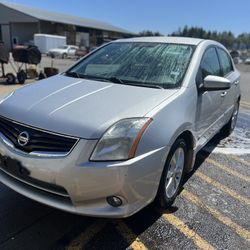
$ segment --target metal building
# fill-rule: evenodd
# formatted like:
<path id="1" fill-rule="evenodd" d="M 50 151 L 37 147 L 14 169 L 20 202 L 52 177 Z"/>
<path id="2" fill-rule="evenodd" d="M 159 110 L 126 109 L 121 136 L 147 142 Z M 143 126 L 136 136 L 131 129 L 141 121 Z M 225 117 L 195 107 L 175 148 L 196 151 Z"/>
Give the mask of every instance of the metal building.
<path id="1" fill-rule="evenodd" d="M 74 16 L 70 16 L 65 14 L 52 12 L 45 10 L 29 7 L 23 5 L 4 2 L 0 2 L 0 41 L 2 40 L 8 48 L 12 49 L 15 44 L 25 44 L 31 42 L 33 39 L 33 35 L 37 33 L 52 34 L 66 36 L 68 44 L 83 45 L 89 47 L 96 46 L 114 39 L 130 37 L 134 35 L 133 33 L 124 29 L 114 26 L 110 24 L 94 20 Z"/>

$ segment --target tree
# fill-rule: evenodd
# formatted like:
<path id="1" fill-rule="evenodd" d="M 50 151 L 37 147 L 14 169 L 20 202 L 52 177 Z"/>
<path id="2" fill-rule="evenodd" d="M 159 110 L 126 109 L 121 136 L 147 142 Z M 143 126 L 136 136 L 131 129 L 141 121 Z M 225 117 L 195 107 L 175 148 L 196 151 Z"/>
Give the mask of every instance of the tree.
<path id="1" fill-rule="evenodd" d="M 179 28 L 178 32 L 174 32 L 170 35 L 173 36 L 193 37 L 198 38 L 215 40 L 222 43 L 223 44 L 228 48 L 232 48 L 237 44 L 242 47 L 243 45 L 247 47 L 245 48 L 250 48 L 250 33 L 244 33 L 240 35 L 236 38 L 232 32 L 230 31 L 216 32 L 218 31 L 211 31 L 209 30 L 207 31 L 200 27 L 188 27 L 186 24 L 183 29 Z"/>

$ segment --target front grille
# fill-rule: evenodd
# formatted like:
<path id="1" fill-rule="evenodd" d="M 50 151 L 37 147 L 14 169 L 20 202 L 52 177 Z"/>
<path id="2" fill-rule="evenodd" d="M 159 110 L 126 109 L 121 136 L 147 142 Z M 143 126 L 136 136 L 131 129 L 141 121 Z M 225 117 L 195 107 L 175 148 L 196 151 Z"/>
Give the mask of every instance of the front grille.
<path id="1" fill-rule="evenodd" d="M 16 148 L 27 153 L 36 152 L 51 152 L 68 153 L 73 147 L 76 143 L 78 139 L 58 135 L 43 131 L 23 125 L 2 117 L 0 117 L 0 132 L 7 138 L 11 141 Z M 18 136 L 24 131 L 29 134 L 29 141 L 26 146 L 21 146 L 18 142 Z"/>

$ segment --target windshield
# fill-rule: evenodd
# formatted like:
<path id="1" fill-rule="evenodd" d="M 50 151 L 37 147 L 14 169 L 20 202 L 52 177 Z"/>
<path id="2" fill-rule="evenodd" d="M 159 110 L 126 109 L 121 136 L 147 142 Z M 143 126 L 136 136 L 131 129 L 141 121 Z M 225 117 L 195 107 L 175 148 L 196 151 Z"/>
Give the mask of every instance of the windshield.
<path id="1" fill-rule="evenodd" d="M 191 59 L 194 48 L 194 46 L 190 45 L 159 43 L 129 42 L 119 42 L 117 43 L 112 43 L 98 50 L 88 57 L 72 68 L 67 73 L 74 77 L 83 77 L 100 80 L 101 79 L 108 79 L 114 82 L 124 84 L 134 84 L 138 86 L 150 87 L 173 88 L 179 87 Z"/>

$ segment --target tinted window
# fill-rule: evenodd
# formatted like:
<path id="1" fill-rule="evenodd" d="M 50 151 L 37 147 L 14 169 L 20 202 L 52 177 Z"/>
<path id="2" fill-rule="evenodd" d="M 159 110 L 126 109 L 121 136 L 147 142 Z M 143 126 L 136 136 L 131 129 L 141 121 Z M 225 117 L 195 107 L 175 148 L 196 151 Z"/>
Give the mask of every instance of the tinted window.
<path id="1" fill-rule="evenodd" d="M 203 56 L 201 63 L 201 66 L 200 66 L 203 80 L 207 75 L 210 75 L 221 76 L 221 71 L 218 57 L 215 48 L 211 48 L 207 49 Z"/>
<path id="2" fill-rule="evenodd" d="M 98 50 L 82 61 L 76 66 L 71 69 L 71 72 L 75 72 L 80 76 L 88 76 L 102 78 L 119 78 L 125 83 L 135 83 L 139 85 L 158 85 L 164 88 L 174 88 L 180 85 L 190 61 L 193 53 L 194 47 L 190 45 L 160 43 L 128 42 L 120 42 L 118 43 L 112 43 Z"/>
<path id="3" fill-rule="evenodd" d="M 229 73 L 234 70 L 233 69 L 233 68 L 231 60 L 229 56 L 224 50 L 220 49 L 218 49 L 218 53 L 222 68 L 223 72 L 223 76 L 227 75 Z"/>

